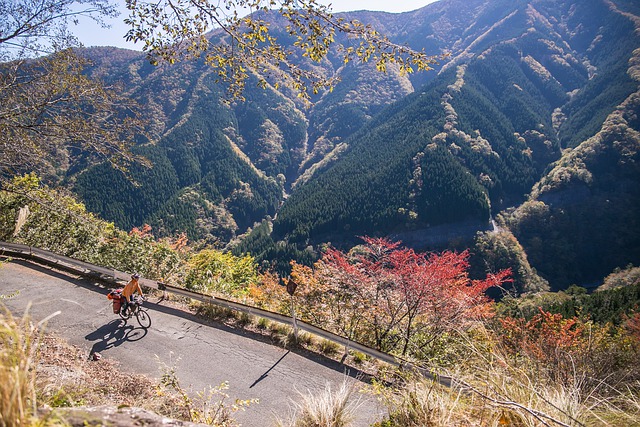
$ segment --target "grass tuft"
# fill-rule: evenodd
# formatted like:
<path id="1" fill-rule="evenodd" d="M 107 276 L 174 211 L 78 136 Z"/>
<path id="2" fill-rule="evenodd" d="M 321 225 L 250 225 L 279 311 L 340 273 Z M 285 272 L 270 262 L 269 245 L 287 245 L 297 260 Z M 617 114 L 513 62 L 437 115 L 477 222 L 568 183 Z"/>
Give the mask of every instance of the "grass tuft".
<path id="1" fill-rule="evenodd" d="M 236 313 L 232 310 L 228 308 L 219 306 L 214 304 L 202 303 L 196 306 L 196 313 L 201 316 L 212 320 L 223 321 L 236 318 Z"/>
<path id="2" fill-rule="evenodd" d="M 247 313 L 241 313 L 238 318 L 236 322 L 238 326 L 243 328 L 248 326 L 252 324 L 253 323 L 255 318 L 249 314 Z"/>
<path id="3" fill-rule="evenodd" d="M 35 389 L 35 368 L 39 335 L 35 327 L 31 325 L 30 317 L 26 314 L 20 319 L 16 319 L 7 309 L 3 308 L 0 317 L 0 425 L 13 426 L 27 425 L 30 419 L 35 413 L 36 404 Z"/>
<path id="4" fill-rule="evenodd" d="M 346 427 L 352 425 L 360 403 L 358 399 L 354 399 L 355 388 L 353 384 L 348 384 L 346 380 L 334 391 L 329 383 L 327 383 L 324 390 L 317 392 L 300 393 L 300 402 L 294 402 L 293 413 L 289 420 L 285 421 L 281 420 L 277 420 L 276 427 Z"/>

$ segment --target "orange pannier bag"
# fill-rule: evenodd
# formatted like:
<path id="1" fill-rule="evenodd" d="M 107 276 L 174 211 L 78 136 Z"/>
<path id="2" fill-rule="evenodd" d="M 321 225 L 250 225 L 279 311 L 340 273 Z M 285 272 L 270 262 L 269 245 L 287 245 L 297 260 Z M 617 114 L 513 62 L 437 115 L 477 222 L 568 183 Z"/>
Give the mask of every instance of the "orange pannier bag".
<path id="1" fill-rule="evenodd" d="M 118 314 L 120 310 L 122 302 L 121 300 L 122 298 L 121 292 L 122 294 L 123 289 L 117 289 L 110 291 L 107 296 L 107 298 L 113 301 L 113 310 L 114 314 Z"/>

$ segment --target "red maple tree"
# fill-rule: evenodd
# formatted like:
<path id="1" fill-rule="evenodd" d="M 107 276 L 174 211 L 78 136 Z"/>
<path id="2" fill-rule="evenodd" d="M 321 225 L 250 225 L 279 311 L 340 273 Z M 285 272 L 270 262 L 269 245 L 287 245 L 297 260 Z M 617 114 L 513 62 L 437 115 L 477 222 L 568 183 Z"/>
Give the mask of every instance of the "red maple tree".
<path id="1" fill-rule="evenodd" d="M 312 281 L 308 273 L 296 278 L 299 284 L 307 284 L 301 288 L 307 315 L 317 321 L 321 319 L 332 329 L 384 351 L 397 351 L 403 355 L 429 345 L 446 331 L 465 326 L 470 321 L 491 315 L 491 303 L 484 293 L 488 288 L 499 285 L 509 280 L 510 271 L 505 270 L 481 280 L 471 280 L 468 274 L 468 252 L 419 253 L 387 239 L 363 237 L 365 244 L 357 247 L 346 253 L 333 248 L 327 249 L 313 270 Z"/>

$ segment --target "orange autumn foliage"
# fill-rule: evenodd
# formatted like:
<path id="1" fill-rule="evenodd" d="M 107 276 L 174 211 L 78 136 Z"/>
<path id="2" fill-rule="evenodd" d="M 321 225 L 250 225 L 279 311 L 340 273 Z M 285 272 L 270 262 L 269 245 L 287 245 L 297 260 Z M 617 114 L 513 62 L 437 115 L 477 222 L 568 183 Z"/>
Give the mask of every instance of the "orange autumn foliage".
<path id="1" fill-rule="evenodd" d="M 499 319 L 501 342 L 514 361 L 533 365 L 540 374 L 545 374 L 548 378 L 565 382 L 574 380 L 581 375 L 597 382 L 599 378 L 611 377 L 611 372 L 617 372 L 621 375 L 625 375 L 623 370 L 634 364 L 630 361 L 637 357 L 632 341 L 634 320 L 627 324 L 627 329 L 609 324 L 602 325 L 577 317 L 565 318 L 560 314 L 552 314 L 539 308 L 539 313 L 529 320 L 521 318 L 506 317 Z"/>
<path id="2" fill-rule="evenodd" d="M 564 319 L 562 315 L 549 313 L 539 308 L 539 313 L 529 320 L 518 318 L 507 317 L 499 319 L 504 331 L 503 340 L 512 351 L 523 353 L 538 360 L 547 361 L 557 357 L 558 352 L 578 351 L 583 344 L 582 337 L 585 331 L 585 325 L 577 318 Z"/>
<path id="3" fill-rule="evenodd" d="M 136 236 L 141 238 L 148 237 L 153 237 L 152 232 L 151 234 L 152 228 L 149 224 L 144 224 L 141 229 L 137 227 L 134 227 L 129 233 L 130 236 Z"/>

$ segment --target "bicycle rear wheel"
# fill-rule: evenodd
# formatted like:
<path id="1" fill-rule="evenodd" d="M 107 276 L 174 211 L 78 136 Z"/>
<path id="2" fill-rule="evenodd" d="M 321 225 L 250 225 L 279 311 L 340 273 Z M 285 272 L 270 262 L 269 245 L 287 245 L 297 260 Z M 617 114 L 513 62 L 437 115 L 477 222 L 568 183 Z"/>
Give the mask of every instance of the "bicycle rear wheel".
<path id="1" fill-rule="evenodd" d="M 149 315 L 145 309 L 139 308 L 136 312 L 136 318 L 140 326 L 145 329 L 149 328 L 151 325 L 151 319 Z"/>

